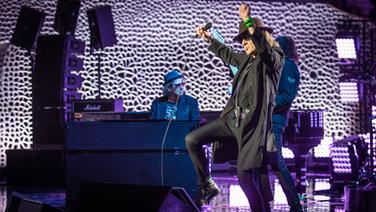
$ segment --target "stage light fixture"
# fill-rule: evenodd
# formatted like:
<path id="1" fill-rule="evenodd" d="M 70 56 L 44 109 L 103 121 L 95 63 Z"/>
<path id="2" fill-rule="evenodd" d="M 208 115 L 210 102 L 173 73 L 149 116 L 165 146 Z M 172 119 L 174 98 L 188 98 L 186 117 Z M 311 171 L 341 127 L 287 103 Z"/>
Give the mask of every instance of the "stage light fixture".
<path id="1" fill-rule="evenodd" d="M 338 57 L 340 60 L 340 64 L 356 64 L 359 57 L 360 47 L 360 33 L 359 26 L 350 22 L 344 22 L 344 23 L 337 25 L 337 32 L 335 40 Z"/>
<path id="2" fill-rule="evenodd" d="M 283 158 L 288 159 L 293 159 L 294 157 L 294 153 L 288 148 L 282 147 L 282 152 Z"/>
<path id="3" fill-rule="evenodd" d="M 331 146 L 333 142 L 333 138 L 331 137 L 324 137 L 321 141 L 319 145 L 315 147 L 314 148 L 313 153 L 313 157 L 316 159 L 326 159 L 330 157 L 330 146 Z"/>
<path id="4" fill-rule="evenodd" d="M 335 39 L 338 56 L 338 58 L 343 59 L 356 59 L 357 57 L 357 42 L 355 37 L 347 37 L 349 38 L 344 37 L 340 38 L 339 37 Z"/>
<path id="5" fill-rule="evenodd" d="M 359 102 L 359 96 L 358 87 L 358 83 L 356 82 L 340 82 L 339 84 L 341 101 L 344 102 Z"/>
<path id="6" fill-rule="evenodd" d="M 366 147 L 365 139 L 361 136 L 351 136 L 335 142 L 331 145 L 330 152 L 331 150 L 330 156 L 331 162 L 330 160 L 331 170 L 331 178 L 333 183 L 338 182 L 349 182 L 354 181 L 358 178 L 360 168 L 364 165 L 364 160 L 365 162 L 367 152 Z"/>

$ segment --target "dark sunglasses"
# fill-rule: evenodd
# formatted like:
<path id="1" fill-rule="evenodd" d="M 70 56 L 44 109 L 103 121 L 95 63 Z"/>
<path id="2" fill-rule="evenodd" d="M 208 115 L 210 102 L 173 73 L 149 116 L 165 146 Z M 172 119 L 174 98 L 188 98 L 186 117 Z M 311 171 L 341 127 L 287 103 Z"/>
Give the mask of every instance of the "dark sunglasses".
<path id="1" fill-rule="evenodd" d="M 250 31 L 247 31 L 243 33 L 243 35 L 242 40 L 239 40 L 239 41 L 241 44 L 243 39 L 247 41 L 250 41 L 251 40 L 251 36 L 249 32 Z M 265 27 L 259 27 L 259 29 L 263 32 L 267 31 L 267 32 L 271 33 L 274 31 L 270 29 Z"/>
<path id="2" fill-rule="evenodd" d="M 239 43 L 242 43 L 243 39 L 244 40 L 248 41 L 251 40 L 251 37 L 249 32 L 247 31 L 245 32 L 243 32 L 243 34 L 241 38 L 241 39 L 238 40 Z"/>

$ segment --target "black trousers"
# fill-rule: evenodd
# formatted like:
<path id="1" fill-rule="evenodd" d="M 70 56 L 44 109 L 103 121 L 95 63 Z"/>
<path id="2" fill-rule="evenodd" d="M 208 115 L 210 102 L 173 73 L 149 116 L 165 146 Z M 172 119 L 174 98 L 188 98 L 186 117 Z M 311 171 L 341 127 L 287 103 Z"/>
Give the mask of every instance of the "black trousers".
<path id="1" fill-rule="evenodd" d="M 200 185 L 204 185 L 206 181 L 210 175 L 208 167 L 208 163 L 203 146 L 210 143 L 219 141 L 220 142 L 231 142 L 237 137 L 225 121 L 224 118 L 219 118 L 193 131 L 187 135 L 185 139 L 187 148 L 189 153 L 195 169 L 198 175 Z M 252 211 L 260 212 L 267 211 L 264 207 L 263 201 L 260 189 L 260 175 L 258 167 L 257 169 L 243 170 L 238 169 L 237 175 L 239 183 L 248 200 L 251 207 Z"/>
<path id="2" fill-rule="evenodd" d="M 273 123 L 273 129 L 277 150 L 276 152 L 267 152 L 263 161 L 263 165 L 261 169 L 261 181 L 263 196 L 265 203 L 266 207 L 269 206 L 269 202 L 273 199 L 270 186 L 268 175 L 267 165 L 270 165 L 274 173 L 277 177 L 282 188 L 285 194 L 287 200 L 290 207 L 290 211 L 294 212 L 298 212 L 302 211 L 298 194 L 292 177 L 287 167 L 284 159 L 282 155 L 282 137 L 284 129 L 284 124 Z"/>

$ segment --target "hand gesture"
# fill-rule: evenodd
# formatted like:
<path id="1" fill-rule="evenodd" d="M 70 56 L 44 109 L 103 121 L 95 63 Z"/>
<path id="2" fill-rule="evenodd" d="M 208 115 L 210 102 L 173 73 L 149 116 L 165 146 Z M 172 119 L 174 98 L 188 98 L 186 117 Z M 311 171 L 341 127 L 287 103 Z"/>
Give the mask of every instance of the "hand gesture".
<path id="1" fill-rule="evenodd" d="M 201 26 L 200 26 L 196 28 L 196 34 L 204 40 L 205 42 L 210 43 L 211 39 L 211 33 L 204 30 L 203 31 L 203 27 Z"/>
<path id="2" fill-rule="evenodd" d="M 248 19 L 250 16 L 250 7 L 246 4 L 241 4 L 239 8 L 239 14 L 240 18 L 244 21 Z"/>

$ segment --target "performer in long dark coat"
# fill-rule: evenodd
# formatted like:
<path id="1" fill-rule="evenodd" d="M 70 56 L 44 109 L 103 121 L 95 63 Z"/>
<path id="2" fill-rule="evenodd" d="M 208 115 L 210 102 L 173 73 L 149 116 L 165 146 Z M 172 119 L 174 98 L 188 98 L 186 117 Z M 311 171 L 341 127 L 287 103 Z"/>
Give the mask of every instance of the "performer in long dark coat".
<path id="1" fill-rule="evenodd" d="M 289 113 L 290 108 L 297 94 L 300 81 L 300 72 L 298 66 L 299 57 L 297 51 L 294 40 L 290 37 L 284 36 L 280 36 L 276 39 L 284 52 L 285 60 L 283 70 L 282 70 L 275 100 L 275 105 L 272 116 L 273 130 L 275 137 L 276 151 L 266 153 L 267 161 L 278 180 L 285 194 L 288 204 L 290 207 L 290 212 L 299 212 L 303 211 L 294 181 L 287 167 L 284 159 L 282 155 L 282 139 L 285 128 L 287 126 Z M 263 166 L 261 173 L 261 183 L 265 207 L 270 207 L 270 202 L 273 198 L 269 180 L 267 166 Z"/>
<path id="2" fill-rule="evenodd" d="M 226 63 L 235 66 L 239 69 L 233 80 L 233 92 L 220 117 L 204 126 L 189 133 L 186 138 L 186 145 L 199 178 L 200 189 L 198 195 L 199 204 L 204 204 L 220 192 L 208 170 L 208 164 L 202 145 L 214 142 L 226 143 L 236 139 L 238 146 L 238 177 L 239 183 L 246 196 L 253 211 L 265 211 L 261 193 L 254 179 L 259 176 L 259 170 L 262 165 L 264 153 L 267 149 L 275 149 L 274 138 L 271 119 L 276 91 L 284 59 L 283 51 L 273 39 L 271 35 L 272 29 L 263 26 L 261 19 L 255 18 L 250 18 L 250 8 L 243 3 L 238 11 L 242 20 L 239 28 L 240 34 L 233 39 L 242 43 L 245 52 L 237 53 L 230 48 L 211 38 L 209 32 L 204 31 L 202 27 L 197 28 L 196 33 L 210 44 L 209 49 L 222 59 Z M 237 153 L 229 152 L 229 156 Z"/>

